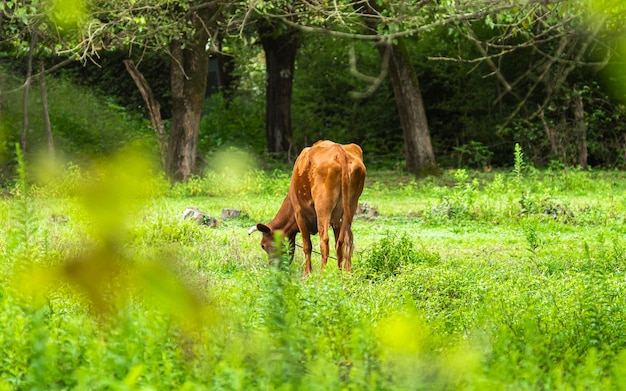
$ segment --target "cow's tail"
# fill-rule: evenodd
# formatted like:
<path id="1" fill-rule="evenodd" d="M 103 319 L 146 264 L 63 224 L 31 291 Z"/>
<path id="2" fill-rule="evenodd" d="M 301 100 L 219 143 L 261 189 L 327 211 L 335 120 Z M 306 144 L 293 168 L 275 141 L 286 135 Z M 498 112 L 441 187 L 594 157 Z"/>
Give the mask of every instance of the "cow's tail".
<path id="1" fill-rule="evenodd" d="M 351 270 L 351 259 L 353 251 L 353 235 L 351 229 L 351 227 L 354 215 L 354 210 L 352 210 L 350 188 L 351 174 L 349 157 L 346 151 L 341 148 L 343 153 L 341 182 L 341 200 L 343 212 L 341 227 L 338 240 L 339 244 L 337 250 L 342 253 L 337 255 L 341 263 L 339 266 L 349 271 Z"/>

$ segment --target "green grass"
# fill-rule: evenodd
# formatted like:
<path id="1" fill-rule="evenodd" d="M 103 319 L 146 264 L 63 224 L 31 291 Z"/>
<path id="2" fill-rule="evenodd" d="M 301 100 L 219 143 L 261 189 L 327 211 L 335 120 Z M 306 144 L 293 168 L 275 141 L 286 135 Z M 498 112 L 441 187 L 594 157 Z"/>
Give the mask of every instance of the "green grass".
<path id="1" fill-rule="evenodd" d="M 489 390 L 626 389 L 626 242 L 623 235 L 626 212 L 626 179 L 623 172 L 539 171 L 524 168 L 514 172 L 478 173 L 452 170 L 439 178 L 418 181 L 394 172 L 369 172 L 362 200 L 379 210 L 379 217 L 358 216 L 353 226 L 356 247 L 352 274 L 340 273 L 332 261 L 323 273 L 319 271 L 319 255 L 314 254 L 314 273 L 303 280 L 303 256 L 298 248 L 294 263 L 280 269 L 269 267 L 256 235 L 247 236 L 247 228 L 258 221 L 268 222 L 281 204 L 288 185 L 289 173 L 248 170 L 232 175 L 224 168 L 170 189 L 164 179 L 141 174 L 147 168 L 127 157 L 87 170 L 74 167 L 56 181 L 26 186 L 24 178 L 0 200 L 0 251 L 2 255 L 0 297 L 0 389 L 247 389 L 314 390 L 484 389 Z M 219 218 L 222 207 L 241 208 L 242 217 L 209 229 L 181 219 L 184 208 L 192 206 Z"/>

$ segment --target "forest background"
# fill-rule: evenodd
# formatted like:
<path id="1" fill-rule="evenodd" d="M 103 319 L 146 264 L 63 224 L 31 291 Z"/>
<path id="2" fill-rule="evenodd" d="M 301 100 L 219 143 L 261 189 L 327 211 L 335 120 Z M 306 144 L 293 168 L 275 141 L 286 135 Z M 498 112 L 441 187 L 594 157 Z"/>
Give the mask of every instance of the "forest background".
<path id="1" fill-rule="evenodd" d="M 626 209 L 624 106 L 624 3 L 620 1 L 241 1 L 0 1 L 0 282 L 0 389 L 145 389 L 449 390 L 626 389 L 626 245 L 623 234 Z M 270 267 L 256 237 L 246 233 L 250 225 L 273 218 L 289 186 L 291 163 L 298 151 L 321 137 L 363 145 L 368 173 L 354 230 L 354 273 L 342 273 L 330 263 L 323 272 L 315 255 L 313 277 L 303 279 L 303 255 L 298 251 L 293 262 Z M 210 227 L 182 217 L 190 205 L 206 212 Z M 241 210 L 239 218 L 213 220 L 225 207 Z"/>
<path id="2" fill-rule="evenodd" d="M 186 180 L 204 170 L 217 150 L 234 147 L 281 160 L 293 160 L 300 149 L 321 138 L 361 144 L 368 166 L 403 169 L 418 175 L 436 173 L 440 167 L 470 167 L 480 169 L 509 165 L 514 144 L 520 143 L 529 162 L 539 167 L 588 167 L 623 168 L 626 163 L 624 88 L 624 6 L 618 1 L 452 1 L 403 3 L 391 1 L 323 2 L 250 2 L 224 1 L 183 3 L 127 1 L 88 2 L 56 0 L 52 1 L 8 1 L 1 4 L 2 128 L 2 179 L 7 180 L 15 171 L 14 143 L 19 142 L 27 159 L 31 153 L 56 149 L 68 160 L 77 161 L 111 153 L 132 140 L 145 140 L 173 181 Z M 96 106 L 82 104 L 91 98 Z"/>

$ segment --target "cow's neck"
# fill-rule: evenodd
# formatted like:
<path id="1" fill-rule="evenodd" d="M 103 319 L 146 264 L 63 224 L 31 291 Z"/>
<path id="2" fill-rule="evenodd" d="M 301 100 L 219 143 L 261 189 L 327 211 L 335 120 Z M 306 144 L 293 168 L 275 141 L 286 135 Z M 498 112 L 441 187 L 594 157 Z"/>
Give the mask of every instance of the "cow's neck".
<path id="1" fill-rule="evenodd" d="M 284 237 L 294 240 L 295 236 L 299 231 L 295 217 L 295 212 L 292 204 L 290 200 L 289 195 L 287 195 L 284 200 L 278 212 L 272 221 L 268 225 L 273 231 L 280 230 L 283 232 Z"/>

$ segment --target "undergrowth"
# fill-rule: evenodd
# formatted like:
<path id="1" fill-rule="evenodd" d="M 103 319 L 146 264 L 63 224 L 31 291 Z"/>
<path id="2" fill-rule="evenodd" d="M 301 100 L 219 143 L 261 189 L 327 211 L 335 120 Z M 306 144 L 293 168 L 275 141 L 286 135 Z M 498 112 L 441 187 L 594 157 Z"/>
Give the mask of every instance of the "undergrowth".
<path id="1" fill-rule="evenodd" d="M 7 223 L 1 229 L 2 279 L 11 283 L 0 286 L 0 389 L 289 389 L 293 390 L 508 389 L 624 389 L 626 357 L 626 243 L 623 237 L 626 190 L 621 172 L 537 171 L 523 163 L 523 155 L 518 153 L 514 172 L 478 173 L 460 169 L 426 181 L 390 180 L 389 173 L 371 173 L 362 197 L 379 215 L 358 215 L 353 225 L 356 247 L 353 273 L 341 272 L 331 260 L 322 273 L 314 253 L 314 274 L 303 279 L 303 255 L 297 249 L 294 261 L 269 265 L 255 237 L 246 235 L 249 225 L 272 218 L 288 187 L 289 173 L 248 169 L 235 181 L 224 184 L 231 168 L 217 167 L 190 182 L 169 188 L 161 178 L 129 169 L 133 160 L 120 159 L 95 171 L 70 168 L 60 180 L 34 185 L 27 181 L 27 166 L 19 159 L 19 180 L 0 201 Z M 182 219 L 182 211 L 192 203 L 215 213 L 224 205 L 243 206 L 246 215 L 211 228 Z"/>

